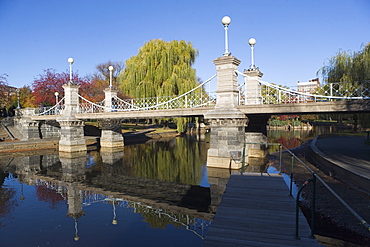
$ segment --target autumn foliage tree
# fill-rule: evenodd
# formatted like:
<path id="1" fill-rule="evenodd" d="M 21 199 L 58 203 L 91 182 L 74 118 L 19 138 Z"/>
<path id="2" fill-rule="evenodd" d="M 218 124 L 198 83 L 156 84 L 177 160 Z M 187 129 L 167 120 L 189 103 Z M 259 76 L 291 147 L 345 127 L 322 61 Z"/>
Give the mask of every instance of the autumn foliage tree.
<path id="1" fill-rule="evenodd" d="M 5 74 L 1 74 L 0 77 L 0 106 L 5 105 L 7 103 L 5 99 L 6 99 L 5 94 L 7 82 L 7 76 L 9 75 Z"/>
<path id="2" fill-rule="evenodd" d="M 46 106 L 55 105 L 55 92 L 59 93 L 60 97 L 63 97 L 64 91 L 62 85 L 68 83 L 70 74 L 67 72 L 63 72 L 59 73 L 54 69 L 49 68 L 49 69 L 44 70 L 44 74 L 40 74 L 32 83 L 32 103 L 37 106 L 41 105 Z M 77 84 L 83 85 L 89 82 L 84 78 L 79 77 L 78 73 L 73 73 L 73 81 Z"/>
<path id="3" fill-rule="evenodd" d="M 113 87 L 117 88 L 117 78 L 120 73 L 124 68 L 124 64 L 121 62 L 113 62 L 109 61 L 105 63 L 101 63 L 96 66 L 96 71 L 93 75 L 88 77 L 88 83 L 81 84 L 80 91 L 82 96 L 89 100 L 93 102 L 101 102 L 105 96 L 103 90 L 108 87 L 110 83 L 110 75 L 109 66 L 113 66 L 112 77 L 112 81 Z M 124 98 L 124 94 L 120 91 L 118 91 L 118 98 Z"/>

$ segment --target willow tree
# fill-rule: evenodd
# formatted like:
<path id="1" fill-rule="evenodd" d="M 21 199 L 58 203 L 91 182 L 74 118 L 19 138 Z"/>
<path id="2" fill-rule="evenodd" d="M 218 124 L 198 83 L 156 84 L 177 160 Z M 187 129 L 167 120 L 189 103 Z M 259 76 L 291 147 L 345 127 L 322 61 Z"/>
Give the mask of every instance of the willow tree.
<path id="1" fill-rule="evenodd" d="M 335 83 L 339 82 L 343 83 L 340 87 L 337 83 L 332 85 L 341 95 L 346 96 L 347 91 L 358 92 L 358 95 L 352 95 L 355 96 L 363 96 L 370 97 L 370 44 L 369 42 L 363 49 L 357 52 L 340 51 L 334 56 L 328 60 L 328 64 L 322 67 L 317 74 L 321 74 L 324 80 L 328 83 Z M 369 114 L 354 115 L 355 122 L 358 119 L 362 127 L 370 127 L 370 119 Z M 329 91 L 328 89 L 329 85 L 327 84 L 324 87 L 325 91 Z M 355 123 L 355 130 L 357 124 Z"/>
<path id="2" fill-rule="evenodd" d="M 160 39 L 154 39 L 144 44 L 139 50 L 138 54 L 132 57 L 126 61 L 126 67 L 120 75 L 118 79 L 121 89 L 125 94 L 135 98 L 141 98 L 180 95 L 192 89 L 198 85 L 195 70 L 192 66 L 198 53 L 193 47 L 191 43 L 183 41 L 173 41 L 167 42 Z M 185 129 L 185 123 L 190 119 L 176 119 L 178 130 L 182 133 Z"/>
<path id="3" fill-rule="evenodd" d="M 364 82 L 370 80 L 370 42 L 360 51 L 356 52 L 340 51 L 334 56 L 328 60 L 328 64 L 322 67 L 317 73 L 321 74 L 324 80 L 329 83 L 344 82 Z"/>

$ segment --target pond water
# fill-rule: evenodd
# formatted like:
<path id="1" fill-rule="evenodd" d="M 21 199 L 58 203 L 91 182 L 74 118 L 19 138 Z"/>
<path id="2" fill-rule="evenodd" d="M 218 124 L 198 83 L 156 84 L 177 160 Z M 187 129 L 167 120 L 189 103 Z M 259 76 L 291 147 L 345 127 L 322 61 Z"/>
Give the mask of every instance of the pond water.
<path id="1" fill-rule="evenodd" d="M 1 239 L 0 246 L 111 246 L 115 245 L 138 246 L 200 246 L 213 215 L 208 212 L 210 196 L 206 167 L 207 142 L 188 137 L 156 141 L 143 144 L 127 145 L 122 152 L 106 153 L 91 151 L 81 157 L 67 158 L 58 157 L 58 153 L 50 152 L 30 156 L 10 157 L 1 157 L 1 167 L 8 173 L 2 173 L 0 179 L 2 186 L 0 193 L 1 197 L 0 212 Z"/>
<path id="2" fill-rule="evenodd" d="M 201 246 L 214 213 L 209 181 L 206 165 L 209 136 L 198 137 L 194 136 L 183 137 L 153 141 L 142 144 L 127 145 L 120 152 L 108 153 L 90 151 L 85 155 L 69 158 L 59 157 L 57 152 L 50 150 L 27 154 L 1 155 L 0 166 L 5 172 L 0 174 L 0 218 L 1 246 L 121 246 Z M 269 131 L 269 142 L 282 142 L 287 148 L 294 148 L 323 130 L 308 130 L 293 131 Z"/>

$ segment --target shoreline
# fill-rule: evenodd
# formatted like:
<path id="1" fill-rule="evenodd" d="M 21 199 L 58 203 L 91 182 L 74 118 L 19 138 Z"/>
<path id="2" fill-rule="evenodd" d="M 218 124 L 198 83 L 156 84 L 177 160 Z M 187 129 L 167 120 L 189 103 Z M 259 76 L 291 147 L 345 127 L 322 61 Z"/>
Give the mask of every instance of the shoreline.
<path id="1" fill-rule="evenodd" d="M 46 139 L 24 140 L 18 140 L 6 141 L 0 142 L 0 154 L 18 153 L 25 152 L 32 153 L 32 151 L 47 150 L 58 150 L 59 142 L 59 138 L 44 138 Z M 174 138 L 181 135 L 176 131 L 166 131 L 168 132 L 150 133 L 145 132 L 129 133 L 124 133 L 123 135 L 124 145 L 140 144 L 152 140 L 157 140 L 163 138 Z M 100 143 L 100 136 L 85 136 L 86 144 L 88 150 L 95 149 L 92 147 L 100 148 L 99 141 Z"/>

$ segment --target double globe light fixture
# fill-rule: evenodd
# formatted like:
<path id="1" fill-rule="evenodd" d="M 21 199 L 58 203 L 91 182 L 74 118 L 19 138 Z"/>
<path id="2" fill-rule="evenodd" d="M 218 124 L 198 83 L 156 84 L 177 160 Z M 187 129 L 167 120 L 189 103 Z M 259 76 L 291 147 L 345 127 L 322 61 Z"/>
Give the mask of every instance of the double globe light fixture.
<path id="1" fill-rule="evenodd" d="M 231 18 L 228 16 L 224 16 L 222 19 L 222 24 L 224 25 L 225 35 L 225 51 L 223 55 L 225 56 L 229 56 L 232 54 L 229 52 L 228 43 L 228 27 L 231 22 Z M 251 48 L 251 61 L 250 70 L 255 70 L 256 68 L 254 62 L 254 46 L 256 43 L 256 39 L 252 38 L 250 38 L 248 42 Z"/>

